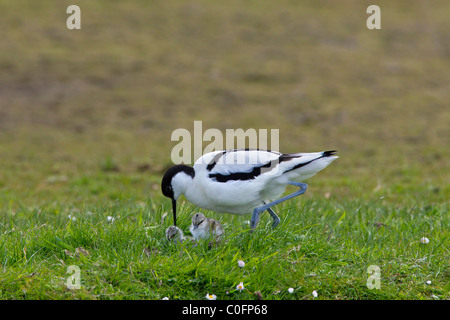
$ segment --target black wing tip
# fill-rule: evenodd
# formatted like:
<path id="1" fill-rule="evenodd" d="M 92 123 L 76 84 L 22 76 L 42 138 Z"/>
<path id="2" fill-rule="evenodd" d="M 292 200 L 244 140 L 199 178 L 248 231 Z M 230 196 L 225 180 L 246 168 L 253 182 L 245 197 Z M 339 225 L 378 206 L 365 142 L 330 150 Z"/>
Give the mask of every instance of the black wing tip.
<path id="1" fill-rule="evenodd" d="M 324 151 L 322 156 L 325 157 L 333 156 L 336 155 L 337 151 L 338 150 L 332 150 L 328 151 Z"/>

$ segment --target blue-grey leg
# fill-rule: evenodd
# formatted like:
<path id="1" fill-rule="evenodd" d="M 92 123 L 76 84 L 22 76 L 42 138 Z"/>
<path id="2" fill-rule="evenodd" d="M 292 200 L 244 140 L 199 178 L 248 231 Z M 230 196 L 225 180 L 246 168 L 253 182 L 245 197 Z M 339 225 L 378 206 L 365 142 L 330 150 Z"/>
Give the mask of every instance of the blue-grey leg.
<path id="1" fill-rule="evenodd" d="M 269 207 L 267 210 L 271 216 L 273 220 L 273 222 L 272 227 L 274 228 L 279 224 L 280 220 L 280 219 L 276 213 L 272 210 L 273 209 Z"/>
<path id="2" fill-rule="evenodd" d="M 273 228 L 277 226 L 279 222 L 279 218 L 271 208 L 273 206 L 282 202 L 290 199 L 305 193 L 307 188 L 307 184 L 298 182 L 293 182 L 291 181 L 287 184 L 293 185 L 299 187 L 299 190 L 293 193 L 271 202 L 258 207 L 254 209 L 251 220 L 250 226 L 253 231 L 259 222 L 259 218 L 260 214 L 266 210 L 268 210 L 274 220 Z"/>

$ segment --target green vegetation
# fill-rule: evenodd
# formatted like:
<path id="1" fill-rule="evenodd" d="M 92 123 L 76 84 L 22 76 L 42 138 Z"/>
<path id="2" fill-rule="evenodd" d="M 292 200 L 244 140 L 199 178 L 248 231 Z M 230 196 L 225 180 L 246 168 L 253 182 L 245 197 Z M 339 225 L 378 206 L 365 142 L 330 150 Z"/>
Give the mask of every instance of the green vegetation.
<path id="1" fill-rule="evenodd" d="M 157 203 L 137 203 L 133 201 L 117 201 L 101 207 L 87 207 L 77 211 L 54 205 L 37 209 L 22 208 L 3 226 L 1 258 L 3 271 L 0 282 L 2 298 L 25 299 L 163 299 L 203 299 L 207 293 L 213 293 L 220 299 L 256 299 L 255 292 L 259 291 L 264 299 L 312 299 L 312 291 L 317 290 L 319 299 L 411 299 L 448 298 L 448 257 L 446 248 L 448 223 L 442 215 L 448 208 L 439 205 L 427 208 L 401 209 L 379 203 L 364 204 L 356 201 L 347 201 L 344 205 L 327 201 L 305 200 L 300 208 L 283 206 L 279 211 L 283 220 L 276 229 L 272 229 L 270 217 L 265 215 L 257 231 L 250 235 L 244 220 L 233 216 L 212 216 L 222 220 L 226 231 L 226 239 L 216 247 L 209 248 L 207 240 L 194 247 L 190 241 L 179 245 L 165 242 L 164 231 L 172 222 L 170 214 L 165 216 L 168 206 Z M 380 290 L 367 288 L 367 269 L 371 264 L 381 267 Z M 77 265 L 80 269 L 81 289 L 69 290 L 66 285 L 69 276 L 66 272 L 69 265 Z M 194 208 L 184 204 L 179 226 L 187 231 Z M 242 281 L 246 289 L 241 292 L 236 290 L 236 285 Z M 431 240 L 425 245 L 419 240 L 425 236 Z M 239 268 L 237 260 L 245 261 L 245 267 Z M 88 253 L 73 254 L 81 247 Z M 293 294 L 288 293 L 287 288 L 294 288 Z M 115 218 L 112 222 L 107 219 L 108 215 Z M 77 219 L 68 218 L 68 213 Z"/>
<path id="2" fill-rule="evenodd" d="M 365 24 L 367 3 L 352 1 L 305 1 L 225 1 L 77 1 L 82 13 L 82 30 L 66 29 L 66 9 L 72 1 L 44 1 L 8 0 L 1 3 L 0 82 L 0 299 L 204 299 L 208 292 L 220 299 L 255 299 L 258 290 L 264 299 L 313 299 L 312 292 L 316 289 L 319 299 L 449 299 L 449 212 L 450 178 L 449 52 L 449 1 L 376 1 L 382 11 L 382 30 L 368 30 Z M 165 242 L 164 231 L 172 223 L 170 201 L 162 196 L 158 187 L 164 170 L 171 164 L 170 153 L 176 142 L 169 141 L 175 128 L 193 129 L 193 120 L 203 120 L 203 128 L 280 129 L 280 151 L 288 152 L 338 149 L 340 157 L 330 167 L 307 181 L 309 188 L 305 195 L 276 207 L 282 222 L 273 230 L 269 215 L 263 214 L 258 230 L 250 236 L 246 216 L 218 215 L 180 201 L 179 224 L 186 234 L 194 212 L 199 211 L 224 223 L 227 240 L 210 249 L 208 243 L 175 245 Z M 367 288 L 368 266 L 377 264 L 381 271 L 381 290 Z M 68 289 L 66 283 L 70 264 L 80 267 L 81 289 Z M 241 293 L 235 289 L 241 280 L 246 288 Z M 428 244 L 420 243 L 423 237 L 430 239 Z M 247 264 L 239 269 L 238 259 Z"/>

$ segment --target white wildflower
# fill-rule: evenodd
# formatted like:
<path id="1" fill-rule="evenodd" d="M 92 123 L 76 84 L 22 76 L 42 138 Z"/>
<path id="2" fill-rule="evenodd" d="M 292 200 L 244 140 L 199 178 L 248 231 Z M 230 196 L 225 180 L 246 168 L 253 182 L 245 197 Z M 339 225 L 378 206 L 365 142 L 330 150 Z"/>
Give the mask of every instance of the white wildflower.
<path id="1" fill-rule="evenodd" d="M 238 265 L 241 269 L 242 268 L 245 266 L 245 262 L 242 260 L 238 260 Z"/>
<path id="2" fill-rule="evenodd" d="M 427 244 L 431 241 L 426 237 L 422 237 L 420 241 L 421 241 L 422 244 Z"/>
<path id="3" fill-rule="evenodd" d="M 315 289 L 312 293 L 313 297 L 316 298 L 318 297 L 318 294 L 316 290 Z"/>
<path id="4" fill-rule="evenodd" d="M 241 290 L 245 289 L 244 284 L 243 286 L 243 282 L 241 282 L 236 286 L 236 290 L 243 291 Z"/>
<path id="5" fill-rule="evenodd" d="M 294 291 L 294 289 L 293 288 L 289 288 L 288 291 L 291 295 Z"/>
<path id="6" fill-rule="evenodd" d="M 206 299 L 211 300 L 216 300 L 217 298 L 217 296 L 213 294 L 209 294 L 209 292 L 206 296 Z"/>

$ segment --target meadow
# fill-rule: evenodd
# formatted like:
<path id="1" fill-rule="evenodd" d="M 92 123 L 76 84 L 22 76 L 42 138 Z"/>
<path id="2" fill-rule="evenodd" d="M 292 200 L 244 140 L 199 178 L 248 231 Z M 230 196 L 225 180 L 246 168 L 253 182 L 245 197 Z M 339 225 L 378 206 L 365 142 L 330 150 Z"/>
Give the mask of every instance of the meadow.
<path id="1" fill-rule="evenodd" d="M 227 1 L 76 1 L 81 9 L 81 30 L 66 29 L 67 9 L 72 1 L 48 1 L 4 0 L 0 8 L 6 14 L 0 21 L 0 254 L 0 299 L 206 299 L 206 294 L 215 294 L 219 300 L 292 299 L 414 299 L 449 300 L 450 111 L 449 107 L 450 7 L 448 1 L 376 1 L 381 8 L 382 30 L 368 30 L 366 24 L 368 2 L 345 0 L 336 4 L 332 1 Z M 179 227 L 187 234 L 192 215 L 199 212 L 223 222 L 226 237 L 220 245 L 210 248 L 208 242 L 175 244 L 166 242 L 164 231 L 172 222 L 170 200 L 161 196 L 160 181 L 171 162 L 171 133 L 179 127 L 192 131 L 195 120 L 201 120 L 204 128 L 279 129 L 281 152 L 311 152 L 337 149 L 340 158 L 309 180 L 306 194 L 274 207 L 282 222 L 273 230 L 269 214 L 263 214 L 257 231 L 249 234 L 248 216 L 219 215 L 179 200 Z M 78 266 L 81 288 L 69 289 L 67 267 Z M 380 289 L 368 288 L 369 266 L 380 267 Z M 241 281 L 246 289 L 235 289 Z"/>

